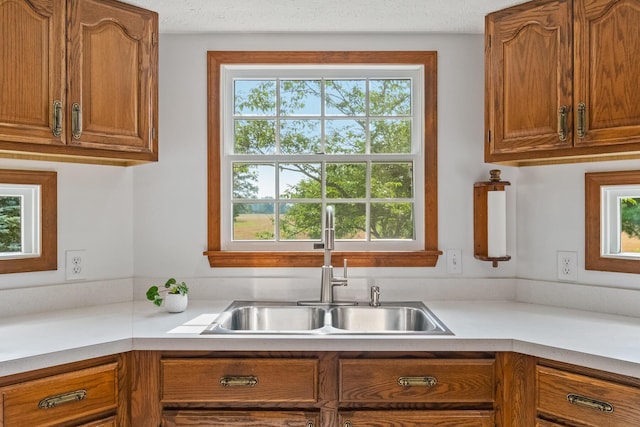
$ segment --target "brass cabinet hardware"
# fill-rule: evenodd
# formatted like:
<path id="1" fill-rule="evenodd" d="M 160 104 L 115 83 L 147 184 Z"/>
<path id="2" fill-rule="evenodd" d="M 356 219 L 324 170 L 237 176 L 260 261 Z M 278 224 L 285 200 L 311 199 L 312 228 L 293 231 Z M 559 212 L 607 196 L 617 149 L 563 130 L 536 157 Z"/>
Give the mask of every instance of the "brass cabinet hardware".
<path id="1" fill-rule="evenodd" d="M 37 404 L 40 409 L 47 409 L 56 407 L 63 404 L 86 399 L 87 390 L 81 389 L 53 396 L 47 397 L 43 399 Z"/>
<path id="2" fill-rule="evenodd" d="M 577 130 L 577 134 L 579 138 L 584 138 L 586 135 L 586 107 L 585 103 L 579 103 L 578 106 L 577 122 L 578 122 Z"/>
<path id="3" fill-rule="evenodd" d="M 567 121 L 568 117 L 568 106 L 561 106 L 558 111 L 558 132 L 560 141 L 566 141 L 568 134 L 568 125 Z"/>
<path id="4" fill-rule="evenodd" d="M 77 103 L 73 103 L 72 108 L 72 135 L 74 139 L 80 139 L 82 131 L 82 119 L 81 106 Z"/>
<path id="5" fill-rule="evenodd" d="M 598 400 L 575 394 L 571 393 L 567 395 L 567 399 L 570 404 L 600 411 L 610 413 L 614 411 L 613 405 L 607 402 Z"/>
<path id="6" fill-rule="evenodd" d="M 419 386 L 432 387 L 437 384 L 437 380 L 435 377 L 428 376 L 424 377 L 399 377 L 397 381 L 398 384 L 404 387 Z"/>
<path id="7" fill-rule="evenodd" d="M 224 387 L 231 387 L 235 386 L 248 387 L 254 387 L 258 382 L 258 378 L 254 376 L 229 376 L 227 377 L 220 377 L 219 383 Z"/>
<path id="8" fill-rule="evenodd" d="M 352 425 L 351 421 L 347 420 L 348 421 L 344 421 L 343 426 L 344 427 L 352 427 Z"/>
<path id="9" fill-rule="evenodd" d="M 55 137 L 61 136 L 62 132 L 62 102 L 56 99 L 53 103 L 53 121 L 52 132 Z"/>
<path id="10" fill-rule="evenodd" d="M 306 426 L 307 427 L 314 427 L 315 425 L 316 424 L 312 421 L 307 421 Z"/>

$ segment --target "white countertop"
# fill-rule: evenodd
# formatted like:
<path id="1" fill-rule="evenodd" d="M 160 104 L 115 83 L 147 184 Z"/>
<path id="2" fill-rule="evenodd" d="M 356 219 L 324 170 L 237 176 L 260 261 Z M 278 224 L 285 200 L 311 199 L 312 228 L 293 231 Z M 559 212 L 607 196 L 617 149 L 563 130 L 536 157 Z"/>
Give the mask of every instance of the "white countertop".
<path id="1" fill-rule="evenodd" d="M 611 315 L 585 311 L 506 301 L 426 301 L 427 306 L 455 334 L 450 336 L 364 335 L 199 335 L 205 326 L 231 302 L 227 301 L 190 301 L 189 310 L 173 315 L 145 301 L 113 304 L 4 318 L 0 318 L 0 376 L 111 354 L 135 350 L 218 350 L 255 351 L 259 350 L 302 351 L 513 351 L 632 376 L 640 378 L 640 318 Z"/>

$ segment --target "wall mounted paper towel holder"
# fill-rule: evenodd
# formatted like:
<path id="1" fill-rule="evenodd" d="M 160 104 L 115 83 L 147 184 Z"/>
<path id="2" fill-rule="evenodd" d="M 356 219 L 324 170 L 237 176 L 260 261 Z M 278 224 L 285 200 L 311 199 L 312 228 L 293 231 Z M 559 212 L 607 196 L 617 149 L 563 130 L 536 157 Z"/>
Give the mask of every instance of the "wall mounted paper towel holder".
<path id="1" fill-rule="evenodd" d="M 512 257 L 506 254 L 506 196 L 505 187 L 511 184 L 507 181 L 501 181 L 501 170 L 494 169 L 490 171 L 490 181 L 476 182 L 474 186 L 474 257 L 479 260 L 492 262 L 493 267 L 497 267 L 499 261 L 508 261 Z"/>

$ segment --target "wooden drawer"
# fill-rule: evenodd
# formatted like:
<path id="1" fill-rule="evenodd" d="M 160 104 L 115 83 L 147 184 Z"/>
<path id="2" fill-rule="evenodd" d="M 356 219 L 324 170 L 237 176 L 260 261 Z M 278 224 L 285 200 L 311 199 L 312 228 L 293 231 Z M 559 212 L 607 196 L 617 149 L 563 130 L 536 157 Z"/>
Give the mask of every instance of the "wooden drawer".
<path id="1" fill-rule="evenodd" d="M 117 425 L 115 417 L 111 417 L 109 418 L 80 425 L 80 426 L 77 427 L 117 427 Z"/>
<path id="2" fill-rule="evenodd" d="M 543 366 L 537 366 L 537 408 L 539 412 L 594 427 L 636 427 L 640 425 L 640 389 L 590 377 Z M 570 403 L 570 398 L 576 399 L 575 403 Z"/>
<path id="3" fill-rule="evenodd" d="M 430 359 L 341 359 L 339 363 L 339 401 L 344 402 L 386 402 L 390 403 L 411 402 L 494 402 L 494 369 L 495 361 L 491 359 L 448 359 L 444 360 Z M 408 381 L 411 385 L 401 385 L 403 381 Z M 426 383 L 420 380 L 427 377 Z"/>
<path id="4" fill-rule="evenodd" d="M 232 359 L 223 358 L 219 359 L 165 359 L 161 361 L 162 402 L 265 402 L 317 402 L 318 384 L 318 361 L 314 359 Z M 222 385 L 226 379 L 228 385 Z"/>
<path id="5" fill-rule="evenodd" d="M 537 418 L 536 421 L 535 427 L 563 427 L 562 425 L 551 422 Z"/>
<path id="6" fill-rule="evenodd" d="M 340 421 L 338 426 L 351 427 L 369 427 L 373 426 L 378 427 L 412 427 L 419 426 L 442 427 L 495 427 L 494 414 L 492 411 L 424 411 L 418 410 L 414 411 L 386 410 L 376 410 L 374 411 L 365 411 L 343 412 L 339 414 Z"/>
<path id="7" fill-rule="evenodd" d="M 109 364 L 48 377 L 4 387 L 0 389 L 4 413 L 4 422 L 3 427 L 15 427 L 34 426 L 43 427 L 61 424 L 65 422 L 116 409 L 118 400 L 117 363 Z"/>
<path id="8" fill-rule="evenodd" d="M 255 426 L 266 427 L 320 427 L 319 418 L 319 413 L 307 413 L 300 411 L 212 411 L 184 410 L 182 411 L 165 411 L 163 414 L 163 421 L 162 426 L 167 427 L 191 427 L 214 426 L 239 427 Z"/>

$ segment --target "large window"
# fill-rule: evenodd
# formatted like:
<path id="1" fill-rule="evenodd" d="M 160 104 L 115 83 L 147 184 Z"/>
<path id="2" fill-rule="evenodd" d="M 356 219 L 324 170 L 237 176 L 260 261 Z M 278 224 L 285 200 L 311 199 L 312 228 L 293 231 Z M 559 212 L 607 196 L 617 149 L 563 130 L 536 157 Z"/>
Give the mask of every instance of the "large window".
<path id="1" fill-rule="evenodd" d="M 311 252 L 312 242 L 321 240 L 322 212 L 328 205 L 334 206 L 336 214 L 336 258 L 349 258 L 351 265 L 434 265 L 437 259 L 436 154 L 436 77 L 435 52 L 209 52 L 209 248 L 208 255 L 212 266 L 287 266 L 320 265 L 321 254 Z"/>

